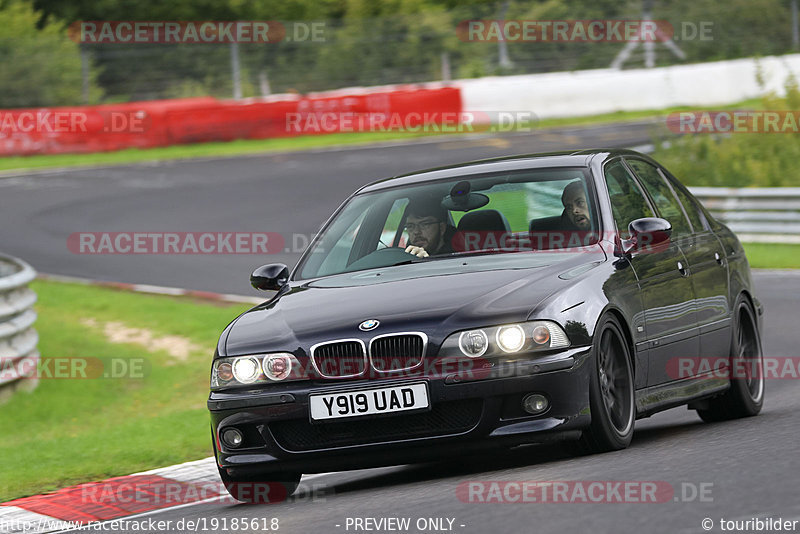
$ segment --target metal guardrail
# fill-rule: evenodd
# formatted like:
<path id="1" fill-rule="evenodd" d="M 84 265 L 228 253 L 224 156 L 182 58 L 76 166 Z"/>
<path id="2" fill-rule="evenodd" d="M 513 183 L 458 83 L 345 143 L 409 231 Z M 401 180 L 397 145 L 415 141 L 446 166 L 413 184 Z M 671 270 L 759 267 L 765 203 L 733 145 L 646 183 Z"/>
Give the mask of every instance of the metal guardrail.
<path id="1" fill-rule="evenodd" d="M 27 285 L 36 277 L 36 272 L 26 263 L 10 256 L 0 255 L 0 403 L 6 400 L 18 389 L 33 390 L 39 381 L 35 378 L 22 378 L 26 374 L 30 374 L 38 363 L 40 356 L 37 348 L 38 336 L 32 326 L 37 316 L 32 307 L 38 297 Z"/>
<path id="2" fill-rule="evenodd" d="M 800 243 L 800 188 L 729 188 L 707 187 L 689 187 L 690 190 L 718 220 L 724 223 L 736 233 L 742 242 Z"/>

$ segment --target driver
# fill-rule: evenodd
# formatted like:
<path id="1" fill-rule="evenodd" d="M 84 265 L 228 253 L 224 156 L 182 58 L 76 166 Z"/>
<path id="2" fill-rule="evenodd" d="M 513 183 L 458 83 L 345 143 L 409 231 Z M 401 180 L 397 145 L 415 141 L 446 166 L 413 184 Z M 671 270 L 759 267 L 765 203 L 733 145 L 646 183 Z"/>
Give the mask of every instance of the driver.
<path id="1" fill-rule="evenodd" d="M 448 236 L 450 227 L 446 210 L 442 208 L 439 200 L 432 200 L 418 201 L 410 203 L 407 209 L 407 216 L 405 228 L 409 238 L 409 244 L 404 251 L 421 258 L 432 255 L 453 253 L 451 240 Z"/>

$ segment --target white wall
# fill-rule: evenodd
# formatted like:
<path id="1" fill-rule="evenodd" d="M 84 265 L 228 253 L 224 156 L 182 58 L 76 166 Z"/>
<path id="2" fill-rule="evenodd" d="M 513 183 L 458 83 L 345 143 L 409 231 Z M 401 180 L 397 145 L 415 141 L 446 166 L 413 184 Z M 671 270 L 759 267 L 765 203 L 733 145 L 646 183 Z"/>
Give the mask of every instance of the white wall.
<path id="1" fill-rule="evenodd" d="M 618 70 L 608 69 L 457 80 L 454 84 L 462 89 L 463 111 L 501 112 L 533 112 L 540 118 L 579 116 L 611 112 L 656 109 L 679 105 L 708 106 L 727 104 L 759 96 L 764 92 L 756 81 L 757 63 L 761 68 L 765 83 L 765 90 L 783 94 L 783 85 L 790 72 L 800 77 L 800 54 L 756 59 L 751 58 L 735 60 L 645 69 Z"/>

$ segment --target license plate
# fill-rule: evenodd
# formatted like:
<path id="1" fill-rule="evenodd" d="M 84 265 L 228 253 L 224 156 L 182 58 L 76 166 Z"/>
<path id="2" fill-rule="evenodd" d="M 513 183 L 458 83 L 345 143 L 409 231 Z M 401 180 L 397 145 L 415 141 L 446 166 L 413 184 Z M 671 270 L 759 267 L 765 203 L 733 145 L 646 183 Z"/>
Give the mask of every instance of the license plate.
<path id="1" fill-rule="evenodd" d="M 311 420 L 326 420 L 389 413 L 428 408 L 430 404 L 426 384 L 421 383 L 398 386 L 360 390 L 327 394 L 313 395 L 309 397 Z"/>

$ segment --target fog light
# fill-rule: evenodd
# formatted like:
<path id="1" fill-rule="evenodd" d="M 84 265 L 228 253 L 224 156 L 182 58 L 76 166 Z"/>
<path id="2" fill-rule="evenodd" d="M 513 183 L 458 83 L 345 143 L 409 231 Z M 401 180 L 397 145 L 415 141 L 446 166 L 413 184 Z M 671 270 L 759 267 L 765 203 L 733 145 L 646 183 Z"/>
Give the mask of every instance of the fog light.
<path id="1" fill-rule="evenodd" d="M 463 354 L 469 357 L 474 358 L 481 356 L 488 350 L 488 338 L 486 334 L 483 330 L 473 330 L 464 332 L 459 337 L 459 347 Z"/>
<path id="2" fill-rule="evenodd" d="M 533 415 L 541 414 L 548 409 L 549 403 L 546 397 L 540 394 L 530 394 L 525 397 L 522 402 L 522 406 L 525 411 Z"/>
<path id="3" fill-rule="evenodd" d="M 241 445 L 243 441 L 243 437 L 242 433 L 238 430 L 234 428 L 229 428 L 224 430 L 221 437 L 223 442 L 229 447 L 233 448 L 237 448 Z"/>
<path id="4" fill-rule="evenodd" d="M 497 332 L 497 342 L 500 348 L 505 352 L 511 353 L 519 351 L 523 346 L 525 342 L 525 333 L 521 326 L 517 325 L 501 327 Z"/>

